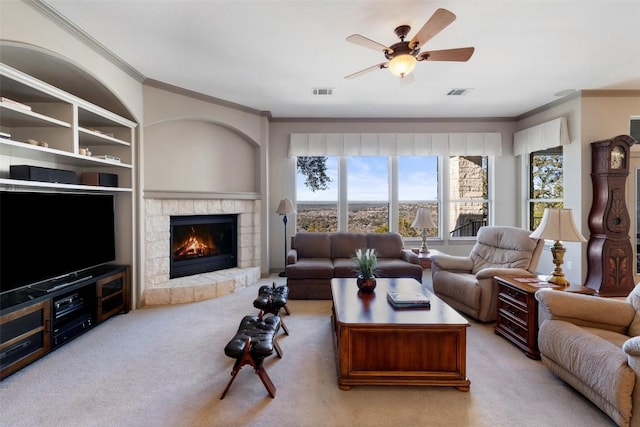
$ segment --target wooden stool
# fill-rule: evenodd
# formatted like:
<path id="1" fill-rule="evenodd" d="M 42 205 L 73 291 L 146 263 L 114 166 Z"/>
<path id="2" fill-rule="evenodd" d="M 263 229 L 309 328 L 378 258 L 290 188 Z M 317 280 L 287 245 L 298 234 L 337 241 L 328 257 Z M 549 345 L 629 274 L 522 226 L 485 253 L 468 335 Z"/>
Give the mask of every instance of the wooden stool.
<path id="1" fill-rule="evenodd" d="M 259 287 L 258 296 L 253 303 L 254 307 L 259 309 L 263 314 L 271 314 L 279 317 L 280 310 L 284 309 L 289 316 L 290 312 L 287 306 L 288 298 L 288 286 L 285 285 L 277 287 L 274 281 L 272 286 L 264 285 Z M 281 326 L 286 335 L 289 335 L 289 331 L 283 320 L 281 318 Z"/>
<path id="2" fill-rule="evenodd" d="M 236 359 L 231 374 L 231 378 L 220 398 L 222 401 L 242 366 L 248 364 L 252 366 L 270 395 L 273 399 L 277 390 L 263 366 L 263 362 L 266 357 L 272 354 L 274 349 L 279 357 L 282 358 L 282 351 L 279 345 L 275 339 L 275 336 L 280 326 L 280 317 L 275 315 L 263 319 L 262 315 L 256 316 L 247 315 L 243 318 L 239 326 L 236 334 L 225 347 L 224 351 L 227 356 Z"/>

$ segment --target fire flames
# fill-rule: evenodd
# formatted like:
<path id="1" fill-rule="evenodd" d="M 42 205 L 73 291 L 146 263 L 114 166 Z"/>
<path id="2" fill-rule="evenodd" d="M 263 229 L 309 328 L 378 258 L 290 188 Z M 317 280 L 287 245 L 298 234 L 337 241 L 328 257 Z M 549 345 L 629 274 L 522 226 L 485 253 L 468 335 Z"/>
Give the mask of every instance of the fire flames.
<path id="1" fill-rule="evenodd" d="M 197 234 L 194 228 L 191 226 L 191 234 L 174 252 L 174 258 L 189 258 L 207 256 L 213 254 L 215 251 L 215 246 L 205 243 Z"/>

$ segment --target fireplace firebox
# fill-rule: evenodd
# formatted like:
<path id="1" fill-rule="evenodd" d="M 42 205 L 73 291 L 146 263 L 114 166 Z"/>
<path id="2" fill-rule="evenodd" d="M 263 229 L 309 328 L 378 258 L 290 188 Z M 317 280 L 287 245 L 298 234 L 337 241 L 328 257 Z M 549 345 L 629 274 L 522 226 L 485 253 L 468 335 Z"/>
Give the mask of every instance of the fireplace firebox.
<path id="1" fill-rule="evenodd" d="M 237 267 L 237 215 L 192 215 L 188 216 L 170 216 L 170 279 Z"/>

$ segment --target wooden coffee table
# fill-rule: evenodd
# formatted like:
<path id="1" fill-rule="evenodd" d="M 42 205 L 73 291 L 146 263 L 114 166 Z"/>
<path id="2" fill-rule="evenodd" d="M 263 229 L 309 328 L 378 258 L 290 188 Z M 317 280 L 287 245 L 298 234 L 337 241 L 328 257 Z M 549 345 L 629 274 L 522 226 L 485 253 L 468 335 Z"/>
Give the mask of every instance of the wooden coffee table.
<path id="1" fill-rule="evenodd" d="M 432 293 L 423 289 L 420 283 L 413 279 L 378 279 L 374 294 L 359 294 L 355 279 L 340 278 L 332 280 L 332 322 L 335 335 L 336 357 L 339 388 L 349 390 L 355 385 L 411 385 L 452 386 L 462 391 L 469 391 L 470 382 L 466 375 L 466 328 L 470 326 L 467 320 Z M 431 309 L 394 309 L 386 300 L 387 291 L 421 291 L 431 299 Z"/>

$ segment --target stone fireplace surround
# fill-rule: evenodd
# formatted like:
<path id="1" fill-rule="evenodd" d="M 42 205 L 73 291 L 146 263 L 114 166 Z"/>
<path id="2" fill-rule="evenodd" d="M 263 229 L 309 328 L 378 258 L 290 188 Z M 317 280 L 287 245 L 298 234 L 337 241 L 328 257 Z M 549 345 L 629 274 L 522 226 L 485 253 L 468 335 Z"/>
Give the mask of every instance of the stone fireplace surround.
<path id="1" fill-rule="evenodd" d="M 143 299 L 145 305 L 157 305 L 186 303 L 221 297 L 253 284 L 260 278 L 260 201 L 217 197 L 192 199 L 188 198 L 149 196 L 145 194 L 144 234 L 145 238 L 145 287 Z M 238 214 L 238 256 L 237 267 L 229 269 L 172 279 L 169 278 L 170 260 L 170 216 L 181 215 L 203 215 L 206 214 Z"/>

